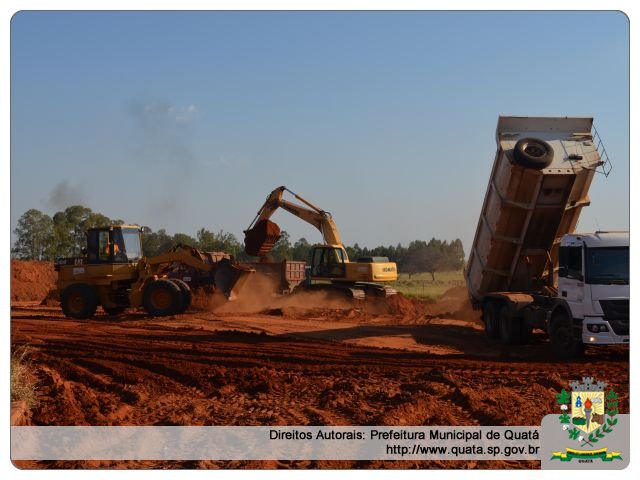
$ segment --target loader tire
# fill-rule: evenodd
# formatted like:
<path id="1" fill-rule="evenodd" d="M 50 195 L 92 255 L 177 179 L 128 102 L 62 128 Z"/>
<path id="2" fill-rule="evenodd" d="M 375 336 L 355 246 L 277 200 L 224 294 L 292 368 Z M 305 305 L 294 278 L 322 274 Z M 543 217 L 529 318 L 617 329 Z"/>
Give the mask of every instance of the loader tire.
<path id="1" fill-rule="evenodd" d="M 532 138 L 523 138 L 518 141 L 514 147 L 513 154 L 515 162 L 523 167 L 540 170 L 547 167 L 552 162 L 554 155 L 554 151 L 550 144 L 543 140 Z"/>
<path id="2" fill-rule="evenodd" d="M 188 309 L 191 304 L 192 300 L 192 291 L 187 283 L 180 279 L 173 278 L 168 279 L 173 283 L 179 287 L 181 294 L 181 303 L 180 307 L 176 313 L 184 313 Z"/>
<path id="3" fill-rule="evenodd" d="M 488 338 L 493 339 L 497 339 L 499 336 L 499 330 L 498 313 L 499 305 L 495 302 L 487 301 L 483 306 L 482 312 L 482 316 L 485 327 L 485 332 Z"/>
<path id="4" fill-rule="evenodd" d="M 93 289 L 88 284 L 72 284 L 61 292 L 61 306 L 64 314 L 68 317 L 79 319 L 87 319 L 93 317 L 97 308 L 97 297 Z"/>
<path id="5" fill-rule="evenodd" d="M 182 296 L 179 286 L 168 279 L 159 279 L 150 282 L 143 292 L 143 306 L 148 313 L 154 316 L 168 316 L 176 314 L 180 308 L 182 303 Z"/>
<path id="6" fill-rule="evenodd" d="M 549 332 L 551 347 L 554 354 L 561 359 L 571 359 L 580 357 L 584 352 L 585 347 L 573 324 L 572 319 L 568 316 L 566 312 L 562 311 L 554 314 L 551 321 Z"/>

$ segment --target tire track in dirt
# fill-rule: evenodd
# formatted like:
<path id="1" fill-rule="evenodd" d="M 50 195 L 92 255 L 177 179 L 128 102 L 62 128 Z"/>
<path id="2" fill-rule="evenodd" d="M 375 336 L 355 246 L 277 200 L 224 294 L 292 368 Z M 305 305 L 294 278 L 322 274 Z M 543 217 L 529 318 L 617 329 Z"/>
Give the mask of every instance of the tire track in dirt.
<path id="1" fill-rule="evenodd" d="M 27 344 L 32 351 L 31 360 L 37 366 L 39 406 L 34 410 L 34 423 L 45 425 L 286 425 L 537 425 L 545 413 L 556 411 L 554 393 L 568 386 L 569 381 L 584 376 L 604 377 L 620 396 L 620 410 L 628 411 L 628 356 L 621 349 L 607 349 L 589 354 L 581 361 L 558 363 L 548 356 L 544 345 L 529 348 L 537 357 L 525 358 L 425 354 L 417 352 L 374 348 L 334 341 L 227 330 L 212 330 L 212 325 L 187 314 L 163 323 L 140 315 L 78 323 L 35 307 L 24 308 L 12 321 L 12 345 L 16 347 Z M 369 462 L 370 466 L 397 468 L 439 466 L 439 462 Z M 209 468 L 213 466 L 265 466 L 258 462 L 194 462 L 195 466 Z M 311 462 L 316 467 L 349 468 L 355 462 Z M 298 467 L 296 462 L 274 462 L 270 467 Z M 179 462 L 140 463 L 155 466 L 184 466 Z M 104 464 L 118 466 L 117 461 Z"/>

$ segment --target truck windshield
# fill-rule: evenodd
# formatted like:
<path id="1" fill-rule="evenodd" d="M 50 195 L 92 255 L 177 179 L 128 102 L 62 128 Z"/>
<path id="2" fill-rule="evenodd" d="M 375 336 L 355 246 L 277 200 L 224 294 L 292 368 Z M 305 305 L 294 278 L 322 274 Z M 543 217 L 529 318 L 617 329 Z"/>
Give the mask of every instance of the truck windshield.
<path id="1" fill-rule="evenodd" d="M 629 251 L 628 247 L 609 247 L 607 248 L 590 248 L 585 250 L 586 264 L 586 281 L 590 284 L 629 284 Z"/>

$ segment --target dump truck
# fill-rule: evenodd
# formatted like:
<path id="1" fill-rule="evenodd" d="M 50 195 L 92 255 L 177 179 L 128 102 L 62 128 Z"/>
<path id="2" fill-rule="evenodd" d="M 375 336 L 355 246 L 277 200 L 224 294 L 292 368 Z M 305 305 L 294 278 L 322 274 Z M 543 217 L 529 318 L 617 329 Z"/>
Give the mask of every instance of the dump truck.
<path id="1" fill-rule="evenodd" d="M 597 171 L 609 175 L 611 165 L 602 142 L 589 117 L 524 117 L 500 116 L 496 132 L 497 150 L 469 257 L 464 274 L 472 306 L 481 310 L 486 334 L 507 344 L 526 343 L 534 328 L 548 333 L 553 351 L 564 358 L 581 355 L 586 344 L 629 344 L 629 232 L 612 232 L 576 233 L 575 229 L 582 209 L 591 203 L 587 193 Z"/>
<path id="2" fill-rule="evenodd" d="M 160 255 L 149 257 L 143 255 L 141 238 L 142 230 L 138 225 L 118 225 L 92 228 L 86 232 L 87 246 L 80 257 L 58 259 L 54 267 L 58 273 L 56 292 L 60 299 L 63 312 L 68 317 L 80 319 L 92 318 L 99 305 L 108 315 L 116 315 L 131 307 L 142 307 L 152 316 L 167 316 L 184 312 L 190 305 L 192 296 L 190 287 L 174 273 L 187 269 L 199 273 L 200 285 L 209 285 L 228 297 L 243 284 L 254 270 L 240 265 L 230 255 L 223 252 L 204 252 L 187 245 L 178 245 L 170 251 Z"/>
<path id="3" fill-rule="evenodd" d="M 397 294 L 396 290 L 386 284 L 397 280 L 397 266 L 386 257 L 363 257 L 351 262 L 341 239 L 340 234 L 330 212 L 324 210 L 284 186 L 280 186 L 274 189 L 268 196 L 244 234 L 245 251 L 248 255 L 260 257 L 263 264 L 280 237 L 280 227 L 269 219 L 280 208 L 310 224 L 320 231 L 324 242 L 313 246 L 309 271 L 308 280 L 300 285 L 303 289 L 328 290 L 337 291 L 351 298 L 361 300 L 368 295 L 376 297 L 386 297 Z M 284 198 L 285 192 L 294 197 L 300 203 L 295 203 Z"/>

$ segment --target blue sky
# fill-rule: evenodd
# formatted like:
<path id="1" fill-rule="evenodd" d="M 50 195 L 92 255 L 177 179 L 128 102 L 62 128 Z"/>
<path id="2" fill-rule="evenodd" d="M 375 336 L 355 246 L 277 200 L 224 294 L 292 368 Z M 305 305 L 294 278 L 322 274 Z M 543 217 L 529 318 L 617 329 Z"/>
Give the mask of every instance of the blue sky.
<path id="1" fill-rule="evenodd" d="M 495 127 L 499 114 L 593 116 L 614 166 L 610 177 L 596 176 L 591 191 L 592 205 L 583 211 L 579 229 L 629 229 L 629 34 L 627 18 L 618 12 L 507 13 L 503 12 L 267 12 L 121 13 L 23 12 L 14 16 L 11 26 L 11 228 L 26 209 L 37 208 L 51 214 L 76 202 L 125 221 L 192 235 L 201 227 L 233 232 L 239 239 L 269 191 L 282 184 L 333 213 L 345 243 L 372 246 L 432 238 L 462 239 L 467 252 L 472 241 L 495 151 Z M 321 241 L 319 232 L 283 211 L 273 218 L 295 238 Z"/>

